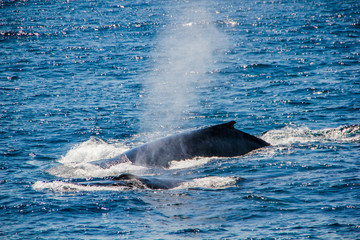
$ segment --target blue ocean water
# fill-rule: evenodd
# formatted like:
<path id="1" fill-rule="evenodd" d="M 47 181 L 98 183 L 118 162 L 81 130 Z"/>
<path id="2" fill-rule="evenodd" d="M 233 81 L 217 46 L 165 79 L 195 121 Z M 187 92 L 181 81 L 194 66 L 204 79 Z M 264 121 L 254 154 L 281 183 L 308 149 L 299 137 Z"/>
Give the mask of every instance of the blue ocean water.
<path id="1" fill-rule="evenodd" d="M 318 1 L 300 0 L 250 1 L 246 0 L 212 1 L 83 1 L 20 1 L 2 0 L 0 4 L 0 218 L 0 238 L 5 239 L 303 239 L 360 239 L 360 66 L 359 1 Z M 93 166 L 87 162 L 115 156 L 134 146 L 169 134 L 225 122 L 237 120 L 236 128 L 260 137 L 273 145 L 244 156 L 232 158 L 198 158 L 174 163 L 167 169 L 152 169 L 124 163 L 106 170 Z M 73 183 L 123 174 L 180 180 L 184 183 L 170 190 L 156 190 L 115 186 L 78 185 Z"/>

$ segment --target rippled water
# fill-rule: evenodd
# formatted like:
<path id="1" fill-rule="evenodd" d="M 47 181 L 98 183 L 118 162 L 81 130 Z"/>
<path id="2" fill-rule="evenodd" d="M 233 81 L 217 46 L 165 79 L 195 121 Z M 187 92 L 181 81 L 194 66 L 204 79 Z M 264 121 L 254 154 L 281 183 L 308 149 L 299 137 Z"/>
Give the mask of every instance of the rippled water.
<path id="1" fill-rule="evenodd" d="M 0 208 L 0 236 L 5 239 L 114 239 L 119 238 L 142 239 L 262 239 L 356 239 L 360 237 L 360 153 L 360 107 L 359 33 L 360 5 L 358 1 L 96 1 L 8 1 L 0 1 Z M 149 168 L 123 163 L 108 169 L 101 169 L 88 162 L 115 156 L 132 147 L 169 134 L 225 122 L 237 120 L 236 128 L 260 137 L 273 145 L 241 157 L 229 158 L 199 158 L 173 163 L 168 169 Z M 99 186 L 86 183 L 127 172 L 146 178 L 165 179 L 182 183 L 169 190 L 152 190 L 142 186 Z"/>

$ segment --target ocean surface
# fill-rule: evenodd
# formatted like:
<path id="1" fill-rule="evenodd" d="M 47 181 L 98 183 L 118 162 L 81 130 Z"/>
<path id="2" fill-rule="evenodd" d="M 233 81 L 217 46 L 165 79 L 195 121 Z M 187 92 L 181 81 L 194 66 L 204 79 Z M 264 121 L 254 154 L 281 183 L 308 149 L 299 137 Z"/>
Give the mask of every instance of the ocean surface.
<path id="1" fill-rule="evenodd" d="M 360 2 L 356 0 L 276 0 L 272 1 L 238 0 L 219 1 L 211 0 L 142 1 L 0 0 L 0 239 L 344 239 L 360 239 Z M 197 158 L 171 163 L 169 168 L 150 168 L 123 163 L 104 170 L 88 162 L 116 156 L 133 147 L 171 134 L 227 122 L 236 120 L 236 128 L 268 141 L 272 145 L 243 156 L 230 158 Z M 90 183 L 128 172 L 140 177 L 164 179 L 181 182 L 176 187 L 166 190 L 154 190 L 141 185 L 128 186 L 98 185 Z"/>

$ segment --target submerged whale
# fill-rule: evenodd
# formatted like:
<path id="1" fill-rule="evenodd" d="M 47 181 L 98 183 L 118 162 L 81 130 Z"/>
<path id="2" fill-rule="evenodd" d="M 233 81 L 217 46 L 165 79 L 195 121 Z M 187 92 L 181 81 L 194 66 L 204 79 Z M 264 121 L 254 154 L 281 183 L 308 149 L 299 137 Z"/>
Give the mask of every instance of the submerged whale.
<path id="1" fill-rule="evenodd" d="M 130 162 L 136 165 L 151 167 L 169 167 L 169 162 L 195 158 L 193 157 L 233 157 L 243 155 L 253 150 L 271 145 L 263 140 L 254 136 L 241 131 L 234 128 L 235 120 L 227 123 L 212 126 L 201 129 L 185 132 L 159 139 L 154 141 L 129 150 L 114 158 L 90 162 L 103 168 L 108 168 L 119 163 Z"/>
<path id="2" fill-rule="evenodd" d="M 77 185 L 88 186 L 112 186 L 116 187 L 118 186 L 125 187 L 131 189 L 171 189 L 176 187 L 180 185 L 183 181 L 176 179 L 159 178 L 153 177 L 141 177 L 128 173 L 123 173 L 118 176 L 112 177 L 107 177 L 100 179 L 92 179 L 84 181 L 74 181 L 73 183 Z"/>

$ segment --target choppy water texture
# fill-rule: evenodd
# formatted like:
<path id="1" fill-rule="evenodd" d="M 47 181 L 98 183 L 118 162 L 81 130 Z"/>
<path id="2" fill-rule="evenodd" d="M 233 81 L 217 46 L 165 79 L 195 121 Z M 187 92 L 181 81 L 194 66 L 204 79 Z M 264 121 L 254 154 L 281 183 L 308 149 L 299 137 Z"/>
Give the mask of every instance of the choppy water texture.
<path id="1" fill-rule="evenodd" d="M 360 131 L 359 127 L 360 111 L 359 33 L 360 1 L 126 1 L 6 1 L 0 2 L 0 207 L 0 238 L 5 239 L 222 239 L 360 239 Z M 152 169 L 124 163 L 108 169 L 101 169 L 87 162 L 114 156 L 134 146 L 169 134 L 230 121 L 237 121 L 236 128 L 261 137 L 273 145 L 242 157 L 230 158 L 201 158 L 172 163 L 169 169 Z M 85 183 L 128 172 L 146 178 L 158 178 L 181 182 L 169 190 L 153 190 L 139 184 L 131 187 L 109 185 L 99 186 Z"/>

